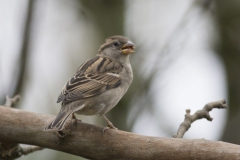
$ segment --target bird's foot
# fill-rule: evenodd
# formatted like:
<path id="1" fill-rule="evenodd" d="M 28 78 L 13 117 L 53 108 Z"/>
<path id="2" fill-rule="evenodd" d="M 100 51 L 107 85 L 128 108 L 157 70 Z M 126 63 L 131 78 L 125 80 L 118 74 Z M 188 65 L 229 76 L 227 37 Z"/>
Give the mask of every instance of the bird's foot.
<path id="1" fill-rule="evenodd" d="M 77 122 L 83 122 L 79 119 L 71 119 L 72 125 L 77 126 Z"/>
<path id="2" fill-rule="evenodd" d="M 58 137 L 61 139 L 65 138 L 66 134 L 61 131 L 58 131 L 56 132 Z"/>
<path id="3" fill-rule="evenodd" d="M 118 128 L 114 127 L 112 124 L 111 122 L 111 125 L 107 124 L 109 125 L 103 128 L 103 132 L 104 134 L 107 130 L 112 129 L 118 130 Z"/>
<path id="4" fill-rule="evenodd" d="M 114 127 L 112 123 L 111 122 L 107 124 L 109 125 L 107 127 L 110 129 L 114 129 L 118 130 L 118 128 Z"/>
<path id="5" fill-rule="evenodd" d="M 67 129 L 64 128 L 63 130 L 55 130 L 58 138 L 63 139 L 67 136 L 71 135 L 71 131 Z"/>
<path id="6" fill-rule="evenodd" d="M 109 129 L 114 129 L 118 130 L 118 128 L 114 127 L 112 123 L 109 121 L 105 115 L 103 115 L 104 119 L 107 121 L 108 125 L 109 126 L 105 127 L 104 126 L 103 133 L 107 131 Z"/>

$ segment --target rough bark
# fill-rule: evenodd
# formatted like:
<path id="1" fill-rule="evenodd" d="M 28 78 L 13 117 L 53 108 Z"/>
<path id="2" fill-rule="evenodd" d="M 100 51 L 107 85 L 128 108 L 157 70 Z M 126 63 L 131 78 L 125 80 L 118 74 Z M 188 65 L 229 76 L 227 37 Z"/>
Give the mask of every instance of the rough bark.
<path id="1" fill-rule="evenodd" d="M 0 106 L 0 141 L 3 142 L 30 144 L 61 151 L 80 156 L 91 159 L 136 159 L 140 160 L 142 159 L 146 160 L 155 159 L 205 159 L 203 160 L 212 159 L 240 159 L 240 146 L 223 142 L 212 141 L 201 139 L 185 139 L 165 138 L 145 136 L 135 134 L 118 130 L 108 130 L 103 134 L 103 127 L 96 126 L 79 122 L 74 127 L 70 120 L 66 124 L 66 132 L 71 130 L 70 134 L 60 139 L 54 131 L 43 131 L 44 128 L 55 116 L 38 113 L 36 113 Z"/>
<path id="2" fill-rule="evenodd" d="M 11 141 L 1 141 L 0 139 L 0 160 L 4 159 L 5 160 L 11 160 L 16 159 L 22 156 L 23 155 L 27 155 L 33 152 L 38 151 L 44 149 L 44 148 L 37 146 L 31 146 L 23 147 L 18 144 L 18 143 Z M 6 97 L 6 103 L 3 105 L 6 107 L 14 107 L 17 102 L 19 102 L 20 98 L 20 95 L 17 95 L 12 98 Z"/>

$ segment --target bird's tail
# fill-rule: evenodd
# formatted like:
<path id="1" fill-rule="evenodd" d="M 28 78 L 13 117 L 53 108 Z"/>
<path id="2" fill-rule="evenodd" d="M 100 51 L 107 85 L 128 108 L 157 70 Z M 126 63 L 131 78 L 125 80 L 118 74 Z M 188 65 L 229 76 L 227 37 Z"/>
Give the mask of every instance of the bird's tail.
<path id="1" fill-rule="evenodd" d="M 63 106 L 62 108 L 55 119 L 44 129 L 45 131 L 53 129 L 53 130 L 60 131 L 63 129 L 65 123 L 68 118 L 74 111 L 69 110 L 67 111 L 63 109 Z"/>

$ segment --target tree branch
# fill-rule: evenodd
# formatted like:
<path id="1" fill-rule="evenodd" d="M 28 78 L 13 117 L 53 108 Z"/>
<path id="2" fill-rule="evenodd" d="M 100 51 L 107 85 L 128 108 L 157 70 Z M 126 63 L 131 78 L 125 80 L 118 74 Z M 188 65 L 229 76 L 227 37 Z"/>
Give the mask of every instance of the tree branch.
<path id="1" fill-rule="evenodd" d="M 182 138 L 187 130 L 191 127 L 191 124 L 195 121 L 199 119 L 205 118 L 209 121 L 212 121 L 213 119 L 212 117 L 211 119 L 209 112 L 214 108 L 222 109 L 226 109 L 227 108 L 225 99 L 214 102 L 211 102 L 205 105 L 202 110 L 200 110 L 196 111 L 192 116 L 190 113 L 190 109 L 188 109 L 187 108 L 185 117 L 184 122 L 181 123 L 177 132 L 177 134 L 172 137 L 177 138 Z"/>
<path id="2" fill-rule="evenodd" d="M 22 155 L 26 155 L 35 151 L 41 150 L 43 149 L 42 147 L 34 146 L 21 147 L 18 143 L 15 142 L 2 140 L 2 142 L 0 138 L 0 159 L 10 160 L 18 158 L 22 156 Z M 9 107 L 9 108 L 14 106 L 20 99 L 20 95 L 17 95 L 12 98 L 9 98 L 7 95 L 6 98 L 5 107 Z"/>
<path id="3" fill-rule="evenodd" d="M 57 133 L 53 131 L 43 131 L 46 125 L 56 117 L 54 116 L 38 113 L 36 113 L 0 106 L 0 142 L 9 142 L 30 144 L 61 151 L 91 159 L 130 159 L 147 160 L 156 159 L 193 159 L 197 157 L 199 159 L 232 159 L 230 160 L 239 159 L 240 153 L 240 146 L 228 143 L 222 142 L 203 140 L 196 139 L 194 140 L 185 139 L 165 138 L 145 136 L 135 134 L 118 130 L 114 130 L 110 129 L 103 133 L 103 127 L 96 126 L 79 122 L 74 127 L 69 119 L 66 125 L 66 130 L 71 133 L 63 138 L 59 138 Z"/>

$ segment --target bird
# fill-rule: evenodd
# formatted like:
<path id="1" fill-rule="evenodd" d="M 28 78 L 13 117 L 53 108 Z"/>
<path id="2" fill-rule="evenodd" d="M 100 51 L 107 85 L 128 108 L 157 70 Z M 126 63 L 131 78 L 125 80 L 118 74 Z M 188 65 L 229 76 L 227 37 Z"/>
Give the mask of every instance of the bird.
<path id="1" fill-rule="evenodd" d="M 135 52 L 135 44 L 128 38 L 124 36 L 118 35 L 108 37 L 105 41 L 100 47 L 95 57 L 89 60 L 84 63 L 77 69 L 75 73 L 64 86 L 57 100 L 57 104 L 61 102 L 61 108 L 58 114 L 54 120 L 44 129 L 45 131 L 50 130 L 60 131 L 63 130 L 66 120 L 72 115 L 72 120 L 77 120 L 74 114 L 87 115 L 85 116 L 97 115 L 102 116 L 106 120 L 107 124 L 107 129 L 117 129 L 107 118 L 105 115 L 108 112 L 117 104 L 127 91 L 133 79 L 133 73 L 129 58 L 131 54 Z"/>

